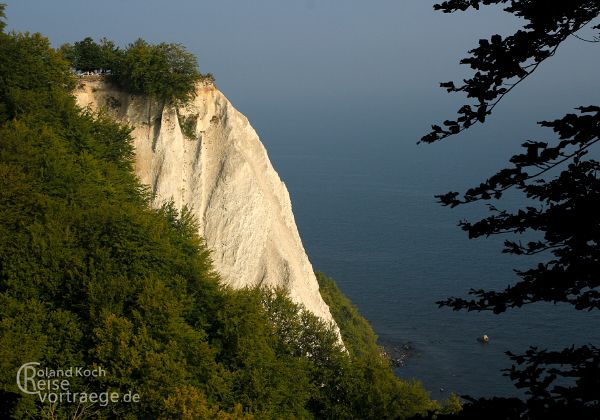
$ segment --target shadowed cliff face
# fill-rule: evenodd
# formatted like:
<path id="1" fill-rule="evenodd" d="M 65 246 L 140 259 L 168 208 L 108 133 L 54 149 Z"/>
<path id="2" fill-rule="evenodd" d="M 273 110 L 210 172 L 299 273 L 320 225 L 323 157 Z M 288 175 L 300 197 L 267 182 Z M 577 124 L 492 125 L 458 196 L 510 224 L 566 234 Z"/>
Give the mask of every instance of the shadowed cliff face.
<path id="1" fill-rule="evenodd" d="M 237 111 L 218 89 L 211 85 L 198 85 L 196 98 L 184 107 L 165 106 L 147 97 L 128 94 L 101 80 L 82 80 L 75 93 L 79 105 L 94 110 L 104 108 L 118 120 L 132 127 L 136 157 L 136 172 L 141 181 L 150 187 L 153 194 L 153 205 L 160 206 L 165 200 L 173 200 L 177 208 L 188 205 L 199 222 L 199 232 L 211 250 L 214 263 L 224 282 L 236 288 L 259 285 L 282 287 L 289 291 L 290 297 L 327 322 L 333 322 L 329 309 L 320 296 L 316 279 L 297 230 L 287 189 L 271 165 L 265 149 L 246 117 Z"/>

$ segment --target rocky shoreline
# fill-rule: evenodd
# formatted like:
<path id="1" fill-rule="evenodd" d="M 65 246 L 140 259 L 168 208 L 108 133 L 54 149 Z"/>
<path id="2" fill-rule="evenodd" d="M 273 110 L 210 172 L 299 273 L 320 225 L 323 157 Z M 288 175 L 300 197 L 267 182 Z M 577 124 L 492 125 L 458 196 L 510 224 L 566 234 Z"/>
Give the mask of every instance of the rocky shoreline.
<path id="1" fill-rule="evenodd" d="M 380 344 L 380 350 L 383 357 L 389 361 L 390 365 L 394 368 L 404 367 L 410 357 L 414 356 L 416 352 L 416 348 L 414 346 L 411 342 L 401 343 L 384 342 Z"/>

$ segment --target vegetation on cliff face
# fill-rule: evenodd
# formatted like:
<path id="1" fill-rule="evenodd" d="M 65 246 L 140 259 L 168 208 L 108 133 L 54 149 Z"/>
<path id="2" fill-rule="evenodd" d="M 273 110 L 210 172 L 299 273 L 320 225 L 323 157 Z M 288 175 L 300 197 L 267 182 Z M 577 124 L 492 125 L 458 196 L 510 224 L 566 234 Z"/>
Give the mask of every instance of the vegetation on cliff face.
<path id="1" fill-rule="evenodd" d="M 335 333 L 319 319 L 291 302 L 281 291 L 249 290 L 235 291 L 222 287 L 212 269 L 209 255 L 187 208 L 179 213 L 171 203 L 155 210 L 148 205 L 148 193 L 133 174 L 133 152 L 129 130 L 100 115 L 93 115 L 78 109 L 71 94 L 74 82 L 69 63 L 39 34 L 0 33 L 0 418 L 19 418 L 406 418 L 438 407 L 420 386 L 397 379 L 381 357 L 358 351 L 360 335 L 349 345 L 350 354 L 340 347 Z M 39 361 L 41 368 L 100 367 L 107 372 L 105 376 L 70 378 L 69 391 L 139 393 L 140 402 L 114 402 L 104 405 L 90 402 L 58 403 L 41 402 L 37 395 L 23 394 L 15 380 L 20 365 Z"/>
<path id="2" fill-rule="evenodd" d="M 195 56 L 186 50 L 182 45 L 170 43 L 151 44 L 142 39 L 138 39 L 123 49 L 117 48 L 113 42 L 104 38 L 97 44 L 92 38 L 88 37 L 81 41 L 63 45 L 60 50 L 74 69 L 83 72 L 103 71 L 116 84 L 132 93 L 149 95 L 166 102 L 186 102 L 194 96 L 196 83 L 201 80 L 213 80 L 212 75 L 204 75 L 200 73 Z"/>
<path id="3" fill-rule="evenodd" d="M 368 322 L 361 316 L 356 308 L 347 297 L 343 295 L 333 280 L 320 272 L 315 272 L 318 281 L 321 295 L 329 307 L 333 317 L 340 328 L 345 346 L 352 355 L 359 359 L 368 359 L 380 354 L 381 350 L 377 343 L 377 336 Z"/>
<path id="4" fill-rule="evenodd" d="M 385 408 L 378 412 L 371 408 L 361 414 L 367 418 L 387 418 L 392 412 L 401 417 L 404 408 L 396 403 L 407 399 L 407 394 L 417 405 L 426 405 L 427 397 L 423 392 L 422 386 L 415 382 L 407 383 L 395 376 L 386 357 L 377 342 L 378 338 L 368 321 L 361 315 L 352 303 L 339 289 L 333 280 L 322 273 L 315 272 L 322 297 L 329 307 L 333 317 L 340 329 L 344 343 L 350 355 L 352 362 L 359 372 L 367 372 L 371 375 L 369 379 L 360 383 L 370 389 L 357 389 L 372 398 L 379 398 L 378 405 Z M 435 404 L 430 404 L 430 416 L 435 417 L 439 414 L 458 413 L 461 409 L 460 399 L 452 393 L 442 406 Z"/>

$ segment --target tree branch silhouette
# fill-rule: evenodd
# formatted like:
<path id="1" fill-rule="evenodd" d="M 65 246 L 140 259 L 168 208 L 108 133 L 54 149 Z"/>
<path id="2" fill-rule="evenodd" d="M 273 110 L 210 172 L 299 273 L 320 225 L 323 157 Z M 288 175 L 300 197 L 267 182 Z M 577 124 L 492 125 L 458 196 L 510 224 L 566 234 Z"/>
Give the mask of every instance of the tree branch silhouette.
<path id="1" fill-rule="evenodd" d="M 600 163 L 588 156 L 591 148 L 600 141 L 600 106 L 583 106 L 559 119 L 539 122 L 540 126 L 552 129 L 556 138 L 545 141 L 527 141 L 522 144 L 523 151 L 511 157 L 507 166 L 478 185 L 461 194 L 455 191 L 436 196 L 442 205 L 454 207 L 480 201 L 499 201 L 510 188 L 524 197 L 521 207 L 513 211 L 502 210 L 488 203 L 491 215 L 475 222 L 461 221 L 458 225 L 472 238 L 506 235 L 514 236 L 504 242 L 502 252 L 531 258 L 533 263 L 529 268 L 515 271 L 518 281 L 499 291 L 471 288 L 468 298 L 450 298 L 436 303 L 455 310 L 490 311 L 498 314 L 536 302 L 567 303 L 577 310 L 600 310 Z M 432 143 L 460 133 L 477 123 L 483 123 L 501 101 L 552 56 L 569 36 L 581 39 L 577 32 L 600 16 L 600 2 L 596 0 L 449 0 L 434 6 L 435 10 L 451 13 L 493 5 L 502 5 L 504 11 L 524 20 L 522 28 L 503 39 L 499 34 L 483 40 L 460 62 L 471 67 L 475 74 L 458 87 L 452 82 L 440 84 L 449 92 L 461 92 L 475 102 L 461 106 L 457 118 L 432 127 L 431 131 L 420 139 L 420 143 Z M 591 345 L 577 348 L 573 346 L 554 351 L 532 347 L 522 355 L 508 354 L 514 365 L 505 371 L 517 388 L 526 389 L 526 398 L 475 398 L 464 396 L 467 402 L 459 416 L 438 415 L 437 418 L 485 419 L 600 419 L 600 349 Z M 535 240 L 521 241 L 522 235 L 534 235 Z M 591 28 L 600 31 L 600 24 Z"/>

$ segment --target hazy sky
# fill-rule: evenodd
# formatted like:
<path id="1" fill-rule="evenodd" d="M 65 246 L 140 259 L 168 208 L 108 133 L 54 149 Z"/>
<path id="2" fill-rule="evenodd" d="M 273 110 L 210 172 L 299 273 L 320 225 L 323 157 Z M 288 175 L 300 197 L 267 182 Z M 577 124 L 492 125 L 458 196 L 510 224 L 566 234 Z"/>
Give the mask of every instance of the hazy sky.
<path id="1" fill-rule="evenodd" d="M 467 70 L 457 64 L 469 48 L 475 46 L 479 37 L 511 31 L 518 22 L 495 8 L 469 13 L 448 15 L 433 11 L 431 0 L 389 0 L 370 2 L 352 0 L 250 1 L 84 0 L 9 0 L 7 12 L 9 28 L 21 31 L 38 31 L 48 36 L 56 46 L 91 36 L 97 39 L 106 36 L 123 46 L 139 37 L 154 42 L 179 42 L 196 54 L 202 71 L 214 73 L 219 87 L 237 107 L 248 116 L 272 154 L 300 152 L 300 145 L 314 145 L 311 150 L 316 153 L 328 145 L 358 155 L 366 141 L 384 152 L 393 145 L 409 153 L 390 158 L 401 164 L 414 164 L 414 156 L 426 163 L 431 155 L 470 154 L 473 158 L 501 150 L 504 143 L 519 143 L 532 132 L 536 120 L 558 116 L 581 104 L 600 103 L 600 80 L 597 76 L 600 60 L 597 46 L 573 39 L 560 49 L 557 57 L 546 64 L 501 106 L 486 130 L 473 130 L 450 145 L 414 147 L 415 141 L 435 122 L 453 116 L 461 97 L 449 95 L 437 86 L 439 82 L 457 78 Z M 500 135 L 512 137 L 513 141 L 496 141 Z"/>

